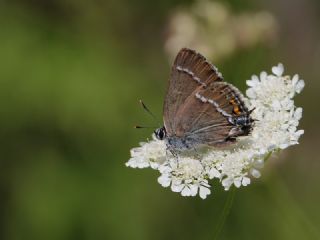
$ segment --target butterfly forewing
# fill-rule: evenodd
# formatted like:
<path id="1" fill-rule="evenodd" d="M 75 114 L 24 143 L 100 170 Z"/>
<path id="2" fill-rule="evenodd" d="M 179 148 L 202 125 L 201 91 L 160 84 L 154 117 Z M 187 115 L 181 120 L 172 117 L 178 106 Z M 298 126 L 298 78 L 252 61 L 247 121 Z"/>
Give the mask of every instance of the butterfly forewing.
<path id="1" fill-rule="evenodd" d="M 181 112 L 182 107 L 186 106 L 186 100 L 194 93 L 197 88 L 205 88 L 214 82 L 223 80 L 222 77 L 215 67 L 211 64 L 200 54 L 192 50 L 184 48 L 178 53 L 173 65 L 164 104 L 164 124 L 169 136 L 177 134 L 177 125 L 181 120 L 181 118 L 188 118 L 188 116 L 183 116 L 179 115 L 179 111 Z"/>

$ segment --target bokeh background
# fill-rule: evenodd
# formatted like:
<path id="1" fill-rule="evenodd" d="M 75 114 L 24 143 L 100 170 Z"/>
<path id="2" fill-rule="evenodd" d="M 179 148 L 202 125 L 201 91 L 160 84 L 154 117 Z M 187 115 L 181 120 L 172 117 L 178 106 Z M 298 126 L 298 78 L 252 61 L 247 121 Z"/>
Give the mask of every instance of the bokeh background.
<path id="1" fill-rule="evenodd" d="M 157 182 L 158 172 L 149 169 L 139 170 L 126 168 L 125 163 L 129 157 L 129 149 L 151 136 L 151 129 L 137 130 L 132 128 L 135 124 L 150 125 L 155 124 L 137 103 L 141 98 L 161 120 L 163 99 L 172 59 L 180 47 L 191 46 L 204 54 L 219 67 L 226 80 L 245 90 L 245 80 L 280 62 L 284 63 L 287 74 L 299 73 L 306 83 L 305 91 L 294 100 L 305 110 L 300 127 L 306 131 L 299 144 L 269 160 L 263 170 L 263 176 L 247 187 L 237 190 L 232 208 L 218 239 L 266 239 L 283 240 L 320 239 L 320 159 L 319 154 L 320 130 L 319 126 L 320 56 L 320 0 L 243 0 L 205 1 L 163 0 L 159 1 L 131 0 L 82 1 L 78 0 L 0 0 L 0 239 L 9 240 L 32 239 L 85 240 L 116 239 L 213 239 L 228 195 L 216 181 L 212 193 L 205 201 L 198 198 L 186 198 L 161 187 Z"/>

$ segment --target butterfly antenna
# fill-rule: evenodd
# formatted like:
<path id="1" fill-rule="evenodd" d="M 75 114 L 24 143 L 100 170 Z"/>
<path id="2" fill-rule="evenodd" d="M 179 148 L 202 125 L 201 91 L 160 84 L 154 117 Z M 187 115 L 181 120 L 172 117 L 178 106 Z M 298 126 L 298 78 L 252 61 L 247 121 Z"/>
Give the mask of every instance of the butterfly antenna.
<path id="1" fill-rule="evenodd" d="M 161 126 L 160 122 L 157 118 L 149 109 L 144 103 L 142 100 L 139 100 L 140 103 L 143 108 L 156 122 L 156 124 L 157 122 L 159 126 Z"/>
<path id="2" fill-rule="evenodd" d="M 138 125 L 134 126 L 134 128 L 139 129 L 151 128 L 154 129 L 158 127 L 150 126 L 143 126 Z"/>

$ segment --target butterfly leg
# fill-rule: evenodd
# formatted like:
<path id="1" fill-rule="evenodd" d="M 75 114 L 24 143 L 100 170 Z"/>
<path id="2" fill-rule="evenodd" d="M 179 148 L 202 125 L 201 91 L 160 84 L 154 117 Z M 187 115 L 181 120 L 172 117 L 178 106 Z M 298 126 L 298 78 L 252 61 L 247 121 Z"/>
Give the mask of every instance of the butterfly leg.
<path id="1" fill-rule="evenodd" d="M 201 155 L 199 151 L 198 152 L 197 148 L 194 147 L 192 150 L 194 151 L 194 156 L 198 159 L 200 160 L 201 159 Z"/>
<path id="2" fill-rule="evenodd" d="M 171 148 L 168 146 L 167 145 L 166 152 L 167 157 L 169 152 L 170 152 L 170 153 L 174 158 L 178 158 L 178 154 Z"/>
<path id="3" fill-rule="evenodd" d="M 173 151 L 175 150 L 169 147 L 171 146 L 167 146 L 166 151 L 166 156 L 168 160 L 168 154 L 171 154 L 174 158 L 175 162 L 176 160 L 177 167 L 179 167 L 179 157 L 177 152 L 175 151 Z"/>

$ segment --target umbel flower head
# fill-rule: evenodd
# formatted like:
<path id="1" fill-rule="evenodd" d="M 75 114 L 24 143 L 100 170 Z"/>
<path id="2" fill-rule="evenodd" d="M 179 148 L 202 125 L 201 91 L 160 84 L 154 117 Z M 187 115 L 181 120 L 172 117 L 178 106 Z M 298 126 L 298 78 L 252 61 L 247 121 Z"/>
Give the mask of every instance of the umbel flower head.
<path id="1" fill-rule="evenodd" d="M 189 8 L 179 8 L 174 11 L 168 22 L 168 32 L 165 44 L 165 48 L 170 58 L 174 58 L 178 50 L 183 46 L 189 46 L 190 48 L 197 49 L 206 56 L 214 58 L 216 62 L 228 57 L 238 50 L 253 47 L 258 44 L 263 44 L 268 46 L 277 40 L 277 31 L 278 25 L 275 17 L 270 12 L 262 11 L 239 13 L 234 13 L 224 1 L 197 0 Z"/>
<path id="2" fill-rule="evenodd" d="M 272 75 L 262 71 L 259 77 L 254 75 L 247 82 L 248 87 L 245 100 L 250 109 L 255 109 L 252 113 L 252 118 L 256 120 L 252 132 L 249 136 L 238 139 L 238 143 L 231 148 L 225 149 L 217 149 L 211 148 L 202 153 L 200 158 L 191 153 L 179 154 L 179 156 L 171 156 L 166 149 L 166 145 L 164 141 L 158 140 L 153 136 L 152 140 L 140 144 L 140 147 L 131 149 L 131 157 L 125 166 L 136 168 L 145 168 L 150 167 L 160 172 L 160 176 L 157 181 L 164 187 L 170 187 L 173 192 L 178 192 L 183 196 L 196 196 L 197 194 L 204 199 L 211 193 L 210 186 L 208 181 L 212 179 L 217 179 L 227 191 L 233 185 L 238 188 L 250 184 L 252 177 L 259 178 L 261 174 L 260 170 L 264 165 L 264 160 L 274 152 L 288 147 L 297 144 L 300 137 L 305 131 L 296 129 L 302 116 L 302 108 L 294 105 L 293 97 L 297 94 L 301 92 L 305 85 L 304 80 L 300 80 L 298 75 L 294 75 L 292 78 L 288 76 L 283 76 L 284 68 L 282 64 L 277 64 L 279 65 L 272 68 Z"/>

